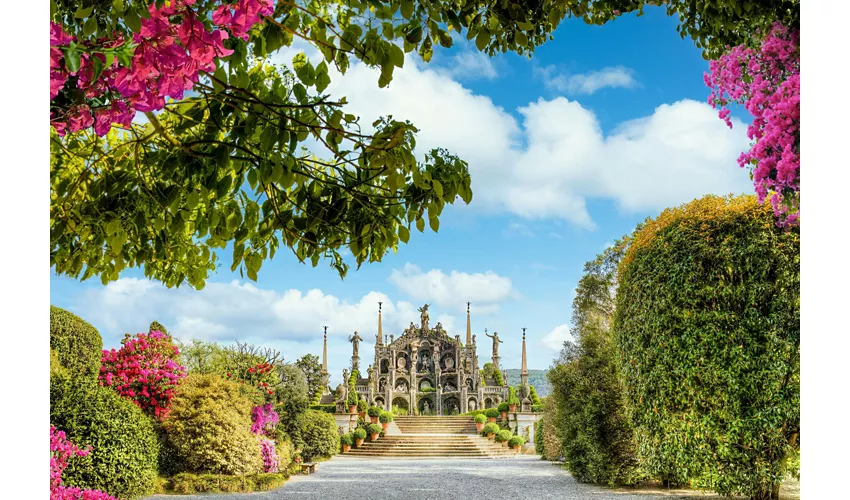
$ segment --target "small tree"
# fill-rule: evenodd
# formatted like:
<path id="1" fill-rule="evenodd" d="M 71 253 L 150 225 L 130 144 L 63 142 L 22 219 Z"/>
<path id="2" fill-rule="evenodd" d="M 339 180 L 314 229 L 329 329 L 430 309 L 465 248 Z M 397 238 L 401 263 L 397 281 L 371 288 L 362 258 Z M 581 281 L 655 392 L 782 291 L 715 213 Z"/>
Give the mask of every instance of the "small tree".
<path id="1" fill-rule="evenodd" d="M 321 367 L 318 356 L 308 353 L 298 359 L 295 363 L 304 373 L 308 386 L 308 397 L 313 404 L 317 404 L 321 397 L 322 393 L 322 382 Z"/>

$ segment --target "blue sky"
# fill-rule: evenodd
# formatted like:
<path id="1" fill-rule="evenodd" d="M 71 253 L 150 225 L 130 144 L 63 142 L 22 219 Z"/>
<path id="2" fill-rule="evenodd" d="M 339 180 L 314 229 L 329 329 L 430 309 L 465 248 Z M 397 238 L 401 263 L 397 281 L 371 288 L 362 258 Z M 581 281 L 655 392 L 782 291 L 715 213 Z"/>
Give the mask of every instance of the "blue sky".
<path id="1" fill-rule="evenodd" d="M 284 250 L 264 265 L 257 283 L 248 282 L 224 265 L 201 293 L 190 289 L 168 290 L 132 269 L 106 288 L 96 279 L 83 283 L 52 275 L 51 303 L 78 313 L 99 328 L 107 348 L 117 346 L 123 333 L 143 331 L 156 318 L 180 338 L 200 338 L 228 343 L 238 339 L 279 348 L 289 361 L 309 351 L 320 355 L 322 325 L 329 325 L 331 373 L 336 384 L 351 352 L 346 338 L 356 329 L 367 342 L 360 350 L 365 363 L 374 338 L 378 300 L 384 301 L 385 333 L 399 335 L 402 326 L 419 319 L 415 307 L 431 302 L 431 322 L 442 321 L 452 335 L 465 333 L 465 301 L 472 301 L 472 322 L 483 364 L 491 350 L 483 329 L 500 332 L 503 368 L 519 368 L 521 327 L 528 327 L 529 368 L 548 368 L 568 330 L 571 300 L 584 263 L 648 216 L 707 193 L 751 193 L 747 172 L 737 166 L 736 157 L 747 147 L 743 114 L 730 131 L 704 102 L 708 92 L 701 77 L 708 66 L 691 40 L 678 37 L 675 20 L 654 7 L 642 17 L 626 16 L 601 27 L 565 19 L 551 42 L 537 49 L 532 59 L 509 54 L 487 59 L 466 42 L 437 52 L 429 66 L 409 57 L 388 89 L 378 89 L 376 72 L 355 64 L 344 78 L 336 76 L 327 92 L 346 96 L 364 124 L 387 112 L 420 126 L 419 153 L 433 146 L 444 146 L 470 162 L 474 195 L 472 205 L 445 209 L 438 234 L 413 232 L 410 242 L 380 262 L 352 270 L 344 282 L 323 262 L 316 268 L 300 264 Z M 280 61 L 290 60 L 296 49 L 282 52 Z"/>

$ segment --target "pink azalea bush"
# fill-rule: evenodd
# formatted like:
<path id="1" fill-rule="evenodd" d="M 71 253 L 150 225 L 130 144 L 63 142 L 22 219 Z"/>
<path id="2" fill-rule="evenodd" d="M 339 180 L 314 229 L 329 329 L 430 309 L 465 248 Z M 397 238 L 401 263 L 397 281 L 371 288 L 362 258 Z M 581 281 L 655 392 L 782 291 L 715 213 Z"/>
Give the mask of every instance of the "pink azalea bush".
<path id="1" fill-rule="evenodd" d="M 113 388 L 121 395 L 128 398 L 145 411 L 160 421 L 166 417 L 179 382 L 186 377 L 186 369 L 177 362 L 179 351 L 169 336 L 158 331 L 137 334 L 133 337 L 126 336 L 120 349 L 103 350 L 99 378 L 99 384 Z"/>
<path id="2" fill-rule="evenodd" d="M 104 136 L 113 125 L 128 127 L 137 111 L 145 112 L 163 110 L 167 98 L 182 99 L 185 91 L 192 89 L 202 73 L 212 74 L 217 69 L 217 60 L 234 52 L 223 45 L 230 35 L 248 40 L 248 32 L 265 17 L 274 14 L 274 0 L 237 0 L 231 4 L 218 0 L 171 0 L 158 9 L 153 1 L 148 8 L 149 18 L 141 20 L 140 31 L 127 38 L 117 33 L 114 37 L 94 40 L 79 40 L 64 32 L 61 25 L 50 22 L 50 78 L 51 124 L 60 136 L 93 127 L 97 135 Z M 79 67 L 69 66 L 65 50 L 73 45 L 85 49 L 80 58 Z M 132 49 L 130 65 L 123 65 L 111 52 L 108 58 L 101 50 Z M 75 99 L 60 95 L 64 91 L 70 93 L 75 89 L 82 91 L 86 99 L 86 103 L 78 103 Z M 211 15 L 214 28 L 208 29 L 204 22 L 212 4 L 220 4 Z"/>
<path id="3" fill-rule="evenodd" d="M 800 154 L 800 43 L 798 30 L 790 30 L 780 24 L 775 24 L 756 50 L 743 45 L 732 48 L 719 59 L 710 62 L 709 72 L 705 74 L 705 82 L 712 90 L 707 101 L 715 108 L 720 108 L 719 115 L 731 128 L 729 103 L 743 104 L 754 118 L 747 130 L 748 137 L 754 142 L 750 150 L 742 153 L 738 160 L 740 167 L 751 167 L 756 192 L 761 202 L 769 199 L 782 226 L 799 224 Z"/>
<path id="4" fill-rule="evenodd" d="M 68 440 L 64 432 L 56 429 L 52 424 L 50 430 L 50 500 L 116 500 L 115 498 L 99 490 L 82 489 L 63 485 L 61 477 L 69 462 L 74 457 L 81 457 L 89 455 L 90 449 L 81 449 Z"/>
<path id="5" fill-rule="evenodd" d="M 279 422 L 279 415 L 273 408 L 273 404 L 267 404 L 260 406 L 255 406 L 252 410 L 252 422 L 251 432 L 255 434 L 262 434 L 271 435 Z"/>
<path id="6" fill-rule="evenodd" d="M 280 461 L 276 453 L 275 442 L 266 438 L 262 438 L 260 443 L 264 466 L 264 472 L 269 473 L 275 473 L 279 471 Z"/>

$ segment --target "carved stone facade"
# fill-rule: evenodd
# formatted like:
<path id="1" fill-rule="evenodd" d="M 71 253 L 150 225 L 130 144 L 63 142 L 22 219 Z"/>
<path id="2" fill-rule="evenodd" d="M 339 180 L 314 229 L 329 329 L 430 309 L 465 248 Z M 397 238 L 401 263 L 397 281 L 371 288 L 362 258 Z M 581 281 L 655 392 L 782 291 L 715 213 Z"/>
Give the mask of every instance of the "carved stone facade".
<path id="1" fill-rule="evenodd" d="M 427 415 L 451 415 L 479 409 L 494 407 L 507 399 L 509 392 L 508 386 L 495 386 L 492 381 L 482 381 L 476 346 L 467 320 L 467 345 L 463 344 L 459 335 L 451 337 L 438 322 L 433 328 L 428 327 L 429 318 L 428 305 L 421 308 L 420 326 L 412 324 L 397 338 L 393 338 L 389 343 L 377 342 L 374 349 L 374 359 L 368 379 L 359 378 L 356 387 L 359 397 L 363 398 L 370 404 L 389 410 L 394 406 L 406 409 L 410 414 Z"/>

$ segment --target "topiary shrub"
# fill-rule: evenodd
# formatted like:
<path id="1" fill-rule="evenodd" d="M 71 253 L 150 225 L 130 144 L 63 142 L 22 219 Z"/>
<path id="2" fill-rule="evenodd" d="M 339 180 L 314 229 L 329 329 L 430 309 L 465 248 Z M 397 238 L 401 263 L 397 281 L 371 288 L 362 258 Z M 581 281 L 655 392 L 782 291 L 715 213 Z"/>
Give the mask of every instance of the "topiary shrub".
<path id="1" fill-rule="evenodd" d="M 498 442 L 505 442 L 510 440 L 512 436 L 512 435 L 511 431 L 507 430 L 502 430 L 495 434 L 495 440 Z"/>
<path id="2" fill-rule="evenodd" d="M 510 447 L 521 446 L 525 443 L 525 439 L 523 437 L 519 436 L 513 436 L 509 438 L 508 444 Z"/>
<path id="3" fill-rule="evenodd" d="M 62 367 L 66 368 L 71 376 L 83 376 L 93 378 L 97 377 L 100 369 L 101 353 L 103 346 L 102 338 L 94 327 L 79 317 L 66 310 L 50 305 L 50 347 L 55 354 Z"/>
<path id="4" fill-rule="evenodd" d="M 334 417 L 329 414 L 312 410 L 308 410 L 299 416 L 297 421 L 298 435 L 297 445 L 302 449 L 301 453 L 306 461 L 311 461 L 315 458 L 324 458 L 333 456 L 337 453 L 339 446 L 339 434 Z"/>
<path id="5" fill-rule="evenodd" d="M 507 402 L 501 402 L 497 407 L 498 412 L 500 413 L 504 413 L 509 411 L 509 403 Z"/>
<path id="6" fill-rule="evenodd" d="M 542 417 L 536 422 L 534 436 L 533 438 L 535 446 L 536 452 L 544 458 L 546 458 L 543 435 L 544 423 L 545 419 L 546 418 Z"/>
<path id="7" fill-rule="evenodd" d="M 368 434 L 371 435 L 378 434 L 382 431 L 382 427 L 378 424 L 369 424 L 366 429 Z"/>
<path id="8" fill-rule="evenodd" d="M 475 414 L 474 421 L 476 423 L 485 423 L 487 419 L 487 417 L 483 414 L 477 414 L 476 416 Z"/>
<path id="9" fill-rule="evenodd" d="M 500 415 L 500 410 L 497 408 L 490 408 L 485 411 L 485 415 L 489 418 L 498 418 Z"/>
<path id="10" fill-rule="evenodd" d="M 350 433 L 347 433 L 340 436 L 340 444 L 344 446 L 352 446 L 354 438 L 353 437 Z"/>
<path id="11" fill-rule="evenodd" d="M 357 405 L 357 411 L 359 412 L 363 412 L 367 411 L 368 404 L 367 403 L 365 399 L 362 398 L 358 400 Z"/>
<path id="12" fill-rule="evenodd" d="M 367 411 L 367 415 L 370 417 L 379 417 L 382 411 L 380 408 L 373 406 L 369 407 Z"/>
<path id="13" fill-rule="evenodd" d="M 237 383 L 225 380 L 216 375 L 191 374 L 180 385 L 171 404 L 171 410 L 163 425 L 178 457 L 183 472 L 235 475 L 263 472 L 263 466 L 259 441 L 250 431 L 252 424 L 251 417 L 252 401 L 241 393 Z"/>
<path id="14" fill-rule="evenodd" d="M 50 392 L 50 423 L 60 430 L 65 432 L 69 440 L 81 448 L 91 447 L 91 452 L 86 457 L 75 457 L 62 475 L 63 483 L 67 486 L 100 490 L 124 500 L 147 495 L 154 491 L 157 475 L 157 459 L 159 448 L 153 422 L 142 410 L 110 389 L 99 386 L 88 377 L 67 377 L 59 375 L 51 377 Z"/>
<path id="15" fill-rule="evenodd" d="M 352 434 L 355 439 L 364 439 L 367 435 L 367 431 L 363 428 L 358 428 L 354 430 Z"/>
<path id="16" fill-rule="evenodd" d="M 486 436 L 486 435 L 493 434 L 500 432 L 500 427 L 495 423 L 487 423 L 482 430 L 482 434 Z"/>
<path id="17" fill-rule="evenodd" d="M 800 313 L 800 228 L 780 229 L 769 206 L 759 204 L 755 196 L 733 197 L 708 196 L 664 213 L 638 228 L 620 266 L 614 332 L 620 352 L 627 399 L 633 417 L 640 454 L 651 473 L 668 480 L 712 489 L 723 495 L 743 494 L 756 499 L 776 498 L 784 474 L 785 460 L 798 446 L 800 416 L 799 393 Z"/>
<path id="18" fill-rule="evenodd" d="M 379 420 L 382 424 L 384 423 L 388 423 L 393 422 L 394 418 L 391 412 L 383 411 L 379 414 Z"/>

